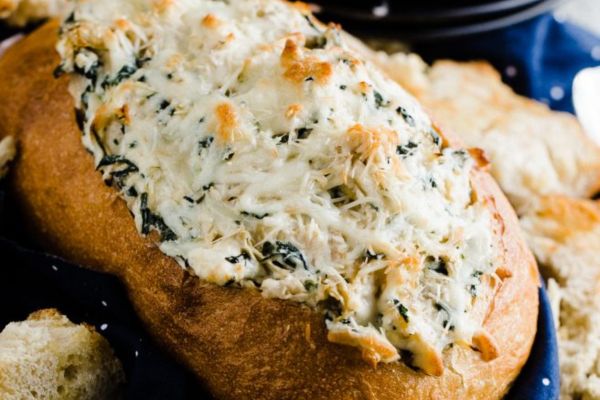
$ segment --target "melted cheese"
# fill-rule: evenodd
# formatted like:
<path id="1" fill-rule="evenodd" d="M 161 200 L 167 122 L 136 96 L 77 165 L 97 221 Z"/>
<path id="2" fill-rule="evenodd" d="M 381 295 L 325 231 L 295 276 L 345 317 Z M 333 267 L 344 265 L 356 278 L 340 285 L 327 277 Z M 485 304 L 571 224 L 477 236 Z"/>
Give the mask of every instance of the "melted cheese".
<path id="1" fill-rule="evenodd" d="M 404 90 L 351 51 L 335 26 L 324 27 L 302 8 L 279 1 L 251 0 L 228 2 L 201 0 L 145 1 L 82 0 L 63 26 L 58 48 L 63 60 L 57 72 L 73 72 L 71 90 L 78 106 L 84 146 L 91 152 L 106 181 L 120 190 L 141 233 L 160 232 L 159 248 L 199 278 L 217 284 L 256 288 L 265 296 L 301 302 L 325 311 L 330 340 L 361 348 L 365 359 L 371 363 L 396 361 L 402 349 L 413 354 L 412 363 L 433 375 L 442 373 L 442 351 L 452 343 L 477 346 L 483 315 L 472 311 L 481 279 L 495 271 L 497 254 L 492 231 L 492 218 L 482 201 L 473 195 L 469 176 L 474 163 L 467 151 L 445 147 L 424 111 Z"/>

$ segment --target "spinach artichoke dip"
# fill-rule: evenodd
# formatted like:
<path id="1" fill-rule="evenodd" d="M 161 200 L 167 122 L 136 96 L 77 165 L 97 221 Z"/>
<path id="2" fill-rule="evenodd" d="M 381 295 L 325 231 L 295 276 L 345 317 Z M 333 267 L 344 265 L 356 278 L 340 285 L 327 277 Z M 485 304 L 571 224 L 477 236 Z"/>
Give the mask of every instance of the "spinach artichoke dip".
<path id="1" fill-rule="evenodd" d="M 161 250 L 199 278 L 219 285 L 257 289 L 266 297 L 300 302 L 324 312 L 329 341 L 357 347 L 369 363 L 404 361 L 434 376 L 443 373 L 443 349 L 456 345 L 480 348 L 484 357 L 493 358 L 493 339 L 482 328 L 485 312 L 477 310 L 478 299 L 492 292 L 500 257 L 494 245 L 494 218 L 483 200 L 473 193 L 470 176 L 475 163 L 468 151 L 448 147 L 417 102 L 400 87 L 352 51 L 337 26 L 325 26 L 314 19 L 305 5 L 273 0 L 212 1 L 208 0 L 81 0 L 61 27 L 58 50 L 63 60 L 54 73 L 71 73 L 71 90 L 84 143 L 106 183 L 117 188 L 128 205 L 140 233 L 155 238 Z"/>

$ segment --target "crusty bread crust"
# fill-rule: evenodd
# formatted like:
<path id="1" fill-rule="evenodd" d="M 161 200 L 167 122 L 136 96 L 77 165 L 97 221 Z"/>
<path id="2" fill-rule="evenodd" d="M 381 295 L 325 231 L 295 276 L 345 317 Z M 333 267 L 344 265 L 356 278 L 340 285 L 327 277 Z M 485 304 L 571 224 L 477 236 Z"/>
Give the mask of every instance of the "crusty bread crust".
<path id="1" fill-rule="evenodd" d="M 12 187 L 32 232 L 53 252 L 81 264 L 117 275 L 127 287 L 131 301 L 150 332 L 167 350 L 192 369 L 218 399 L 290 399 L 300 398 L 363 399 L 498 399 L 504 394 L 526 360 L 535 335 L 538 307 L 537 291 L 538 277 L 535 262 L 523 242 L 514 213 L 492 179 L 482 171 L 474 172 L 479 197 L 484 195 L 495 210 L 501 228 L 506 267 L 513 276 L 504 279 L 484 326 L 494 337 L 500 349 L 500 356 L 492 361 L 483 361 L 479 352 L 457 346 L 445 352 L 445 373 L 440 377 L 428 376 L 401 363 L 381 364 L 374 368 L 365 363 L 356 349 L 328 342 L 322 316 L 307 307 L 291 302 L 264 298 L 256 291 L 221 287 L 203 282 L 183 271 L 176 262 L 159 251 L 150 239 L 139 235 L 125 204 L 112 188 L 106 187 L 81 143 L 73 112 L 73 102 L 67 91 L 67 77 L 54 80 L 52 71 L 59 61 L 53 50 L 57 26 L 54 22 L 44 26 L 10 50 L 0 62 L 0 74 L 4 78 L 0 85 L 0 136 L 14 134 L 18 139 L 20 152 L 11 175 Z"/>

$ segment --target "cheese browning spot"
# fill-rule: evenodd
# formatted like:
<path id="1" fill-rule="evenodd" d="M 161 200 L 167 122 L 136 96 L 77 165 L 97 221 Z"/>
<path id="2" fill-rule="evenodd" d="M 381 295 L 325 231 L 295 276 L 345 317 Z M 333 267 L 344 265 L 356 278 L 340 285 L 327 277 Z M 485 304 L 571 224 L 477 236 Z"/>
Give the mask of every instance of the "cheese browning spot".
<path id="1" fill-rule="evenodd" d="M 154 7 L 159 13 L 163 13 L 173 6 L 174 2 L 174 0 L 155 0 L 154 3 Z"/>
<path id="2" fill-rule="evenodd" d="M 220 23 L 219 19 L 212 14 L 207 14 L 202 20 L 202 25 L 207 28 L 211 28 L 212 29 L 218 27 Z"/>
<path id="3" fill-rule="evenodd" d="M 287 109 L 285 115 L 288 119 L 292 118 L 299 114 L 302 110 L 302 108 L 303 108 L 301 104 L 291 104 Z"/>
<path id="4" fill-rule="evenodd" d="M 311 56 L 304 56 L 302 51 L 291 38 L 286 41 L 285 47 L 281 55 L 281 63 L 285 70 L 283 75 L 287 79 L 295 83 L 301 83 L 307 81 L 315 81 L 321 85 L 325 84 L 333 74 L 333 68 L 331 64 L 325 61 L 321 61 L 317 57 Z"/>
<path id="5" fill-rule="evenodd" d="M 330 341 L 356 347 L 368 364 L 401 361 L 432 375 L 441 375 L 445 350 L 457 345 L 490 360 L 499 352 L 492 339 L 481 333 L 486 312 L 501 278 L 509 277 L 496 247 L 503 221 L 471 185 L 471 169 L 484 167 L 483 154 L 450 147 L 414 99 L 381 72 L 355 54 L 335 25 L 325 26 L 312 17 L 305 6 L 295 7 L 283 1 L 174 1 L 88 0 L 77 3 L 74 15 L 63 23 L 57 48 L 62 58 L 56 74 L 70 73 L 70 87 L 83 140 L 106 184 L 113 186 L 125 200 L 139 230 L 190 273 L 210 283 L 260 291 L 262 296 L 304 303 L 323 314 Z M 310 325 L 304 330 L 307 346 L 314 347 Z"/>
<path id="6" fill-rule="evenodd" d="M 482 329 L 476 333 L 473 337 L 473 343 L 475 347 L 482 353 L 482 358 L 487 361 L 497 358 L 499 354 L 499 350 L 497 345 L 495 341 L 491 335 L 486 331 Z"/>
<path id="7" fill-rule="evenodd" d="M 242 134 L 239 127 L 236 113 L 234 107 L 229 103 L 220 103 L 215 109 L 217 121 L 217 130 L 219 139 L 223 142 L 233 142 L 241 137 Z"/>
<path id="8" fill-rule="evenodd" d="M 350 329 L 344 330 L 330 330 L 328 333 L 328 340 L 335 343 L 348 345 L 358 347 L 362 349 L 361 353 L 364 360 L 374 367 L 381 361 L 387 362 L 396 361 L 399 357 L 398 350 L 387 341 L 383 340 L 373 332 L 367 335 L 356 332 Z"/>
<path id="9" fill-rule="evenodd" d="M 360 159 L 364 161 L 371 159 L 378 155 L 380 159 L 384 159 L 395 152 L 398 137 L 396 132 L 384 128 L 378 129 L 368 129 L 359 124 L 354 124 L 348 131 L 348 140 L 351 147 L 355 153 L 359 155 Z"/>

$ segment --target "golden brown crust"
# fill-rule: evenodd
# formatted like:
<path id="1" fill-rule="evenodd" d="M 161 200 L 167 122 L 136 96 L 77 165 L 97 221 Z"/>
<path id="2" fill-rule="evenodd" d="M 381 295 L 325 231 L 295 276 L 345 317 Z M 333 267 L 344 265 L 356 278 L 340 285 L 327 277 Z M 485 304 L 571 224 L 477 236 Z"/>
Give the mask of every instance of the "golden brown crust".
<path id="1" fill-rule="evenodd" d="M 356 349 L 328 342 L 322 316 L 296 303 L 263 298 L 258 292 L 217 286 L 205 283 L 187 274 L 171 259 L 161 253 L 150 240 L 139 235 L 124 203 L 111 188 L 105 186 L 80 142 L 80 134 L 74 121 L 72 100 L 66 90 L 67 78 L 53 79 L 51 73 L 58 60 L 53 51 L 56 24 L 44 26 L 10 51 L 0 62 L 0 74 L 7 78 L 0 85 L 0 99 L 9 99 L 10 107 L 0 106 L 0 135 L 17 134 L 20 150 L 12 175 L 12 187 L 32 231 L 41 238 L 49 249 L 73 261 L 119 276 L 126 286 L 135 308 L 148 329 L 161 344 L 196 373 L 218 399 L 251 398 L 277 399 L 310 398 L 363 399 L 500 398 L 525 362 L 535 334 L 537 314 L 537 271 L 532 257 L 521 239 L 514 213 L 492 179 L 484 172 L 476 172 L 473 178 L 480 189 L 478 194 L 488 199 L 504 229 L 503 244 L 507 250 L 504 262 L 512 275 L 502 283 L 485 323 L 485 328 L 495 340 L 501 354 L 495 359 L 486 363 L 478 352 L 457 346 L 445 353 L 445 371 L 441 377 L 428 376 L 399 363 L 380 365 L 374 368 L 365 363 Z"/>

